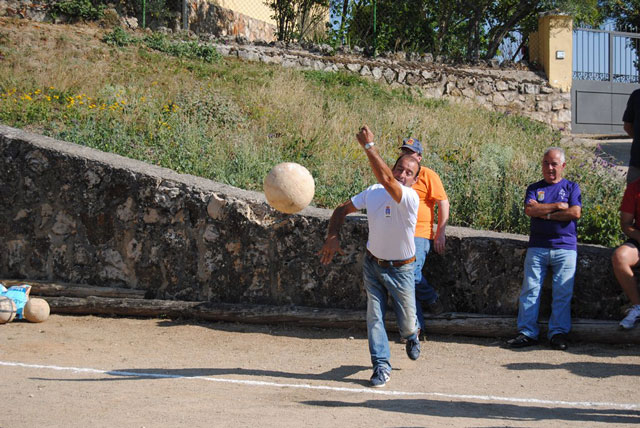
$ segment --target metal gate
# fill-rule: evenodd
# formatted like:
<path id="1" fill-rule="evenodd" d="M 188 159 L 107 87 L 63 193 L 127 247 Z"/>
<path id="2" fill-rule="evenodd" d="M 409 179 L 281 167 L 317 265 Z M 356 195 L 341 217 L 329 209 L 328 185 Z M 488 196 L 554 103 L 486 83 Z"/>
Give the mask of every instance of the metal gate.
<path id="1" fill-rule="evenodd" d="M 572 132 L 582 134 L 624 134 L 622 118 L 629 94 L 640 87 L 638 69 L 640 65 L 639 51 L 640 45 L 640 34 L 607 30 L 578 29 L 573 32 L 573 76 L 571 93 L 572 109 Z"/>

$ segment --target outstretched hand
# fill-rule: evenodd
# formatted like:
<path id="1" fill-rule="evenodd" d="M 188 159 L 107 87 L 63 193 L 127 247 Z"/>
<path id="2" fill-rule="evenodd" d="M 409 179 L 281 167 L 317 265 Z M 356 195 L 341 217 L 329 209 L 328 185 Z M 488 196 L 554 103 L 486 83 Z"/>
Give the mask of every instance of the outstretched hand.
<path id="1" fill-rule="evenodd" d="M 340 243 L 337 236 L 328 236 L 322 248 L 318 253 L 321 258 L 321 263 L 325 265 L 329 264 L 332 260 L 336 252 L 337 254 L 344 255 L 343 251 L 340 247 Z"/>

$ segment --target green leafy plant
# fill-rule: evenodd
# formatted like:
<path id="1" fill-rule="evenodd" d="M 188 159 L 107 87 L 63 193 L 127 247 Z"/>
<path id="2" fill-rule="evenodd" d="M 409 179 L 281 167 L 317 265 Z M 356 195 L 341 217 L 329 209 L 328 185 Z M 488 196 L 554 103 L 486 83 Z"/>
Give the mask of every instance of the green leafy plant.
<path id="1" fill-rule="evenodd" d="M 95 4 L 89 0 L 67 0 L 59 2 L 53 3 L 50 9 L 53 14 L 62 14 L 74 19 L 93 20 L 97 20 L 101 18 L 104 10 L 107 7 L 103 4 Z"/>
<path id="2" fill-rule="evenodd" d="M 136 38 L 132 36 L 120 27 L 115 27 L 112 31 L 105 34 L 102 40 L 109 45 L 121 47 L 127 46 L 138 41 Z"/>

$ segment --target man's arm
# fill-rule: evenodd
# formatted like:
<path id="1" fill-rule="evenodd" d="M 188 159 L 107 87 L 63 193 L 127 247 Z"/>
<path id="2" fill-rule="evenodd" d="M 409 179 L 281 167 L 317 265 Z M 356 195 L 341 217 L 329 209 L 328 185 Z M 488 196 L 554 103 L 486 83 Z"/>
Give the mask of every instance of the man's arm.
<path id="1" fill-rule="evenodd" d="M 579 205 L 568 206 L 568 204 L 564 202 L 550 203 L 549 204 L 539 203 L 531 198 L 525 207 L 525 214 L 531 217 L 543 218 L 543 219 L 559 221 L 570 221 L 579 219 L 581 215 L 581 206 Z"/>
<path id="2" fill-rule="evenodd" d="M 445 239 L 446 234 L 445 230 L 448 222 L 449 216 L 449 209 L 450 205 L 448 200 L 438 200 L 436 202 L 438 206 L 438 218 L 437 229 L 436 234 L 434 240 L 434 246 L 437 253 L 443 254 L 445 250 L 446 238 Z"/>
<path id="3" fill-rule="evenodd" d="M 357 211 L 351 200 L 348 200 L 343 203 L 334 210 L 330 219 L 327 236 L 324 245 L 318 253 L 321 257 L 321 263 L 326 265 L 330 263 L 336 252 L 342 255 L 344 254 L 340 246 L 340 230 L 344 222 L 347 215 Z"/>
<path id="4" fill-rule="evenodd" d="M 620 212 L 620 224 L 622 232 L 628 237 L 636 240 L 640 242 L 640 230 L 636 229 L 634 225 L 634 214 L 624 212 Z"/>
<path id="5" fill-rule="evenodd" d="M 539 203 L 534 199 L 530 199 L 525 206 L 525 214 L 530 217 L 545 218 L 547 215 L 560 210 L 564 210 L 569 208 L 568 204 L 564 202 L 550 203 Z"/>
<path id="6" fill-rule="evenodd" d="M 380 156 L 375 146 L 365 149 L 365 153 L 366 153 L 373 172 L 377 180 L 387 191 L 398 204 L 402 198 L 402 185 L 394 178 L 391 170 Z M 363 148 L 367 144 L 373 142 L 374 138 L 373 134 L 365 124 L 356 136 L 357 140 Z"/>
<path id="7" fill-rule="evenodd" d="M 623 128 L 624 130 L 627 134 L 629 136 L 633 139 L 634 135 L 633 123 L 629 122 L 624 122 L 623 124 Z"/>

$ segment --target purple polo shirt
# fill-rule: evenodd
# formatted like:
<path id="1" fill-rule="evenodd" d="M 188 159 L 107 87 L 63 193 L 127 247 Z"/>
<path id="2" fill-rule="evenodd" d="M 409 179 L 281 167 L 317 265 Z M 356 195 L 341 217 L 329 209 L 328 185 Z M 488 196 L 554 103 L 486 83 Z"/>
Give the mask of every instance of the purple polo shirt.
<path id="1" fill-rule="evenodd" d="M 567 221 L 559 221 L 536 218 L 530 218 L 530 232 L 529 247 L 534 247 L 564 249 L 577 250 L 577 223 L 575 220 Z M 530 199 L 534 199 L 539 203 L 548 203 L 565 202 L 570 206 L 582 206 L 581 201 L 581 192 L 578 184 L 565 179 L 555 184 L 550 184 L 543 180 L 532 184 L 527 189 L 525 199 L 525 205 Z"/>

